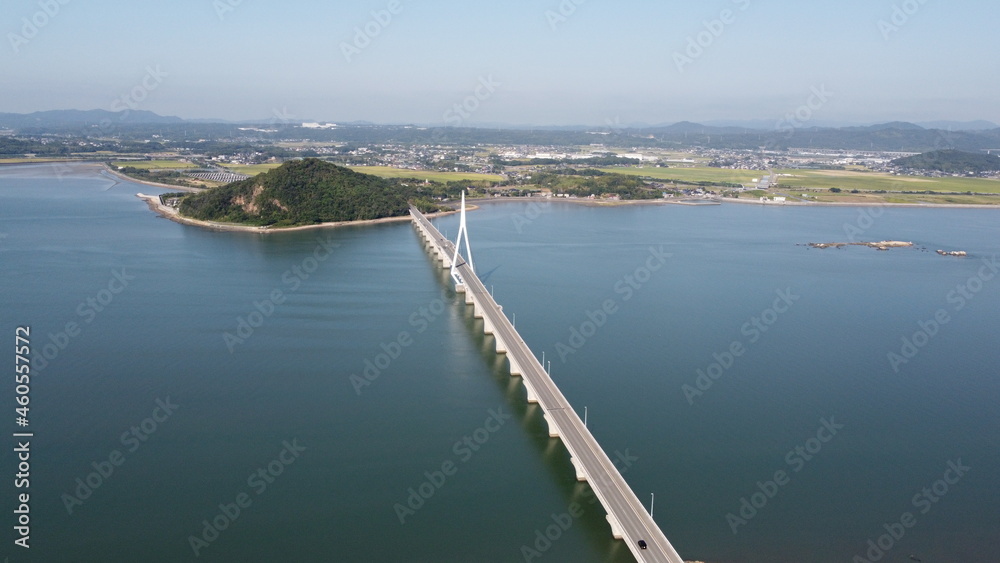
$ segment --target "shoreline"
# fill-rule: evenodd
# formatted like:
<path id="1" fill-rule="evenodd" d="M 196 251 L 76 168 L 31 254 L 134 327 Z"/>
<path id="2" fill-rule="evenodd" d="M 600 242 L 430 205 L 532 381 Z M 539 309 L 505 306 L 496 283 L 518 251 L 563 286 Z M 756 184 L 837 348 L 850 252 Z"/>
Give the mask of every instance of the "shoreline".
<path id="1" fill-rule="evenodd" d="M 192 193 L 199 193 L 206 190 L 185 186 L 166 184 L 137 179 L 120 173 L 110 167 L 105 163 L 98 163 L 101 168 L 119 180 L 125 182 L 130 182 L 143 185 L 176 191 L 180 191 Z"/>
<path id="2" fill-rule="evenodd" d="M 480 205 L 500 203 L 543 201 L 547 204 L 555 202 L 594 207 L 608 207 L 646 205 L 673 205 L 691 207 L 735 203 L 746 205 L 806 207 L 887 207 L 920 208 L 1000 209 L 1000 206 L 976 204 L 910 204 L 892 203 L 870 204 L 851 202 L 793 202 L 764 204 L 758 201 L 740 200 L 733 198 L 704 198 L 704 203 L 688 203 L 661 199 L 653 200 L 600 201 L 578 198 L 504 197 L 506 198 L 479 198 L 467 200 L 467 211 L 474 211 Z M 369 220 L 330 222 L 308 225 L 275 228 L 206 221 L 184 217 L 175 209 L 161 204 L 158 195 L 138 193 L 135 195 L 146 202 L 149 209 L 162 217 L 181 224 L 219 231 L 267 233 L 291 232 L 323 228 L 332 228 L 361 225 L 371 225 L 407 221 L 411 220 L 410 215 Z M 171 189 L 179 187 L 138 181 L 129 178 L 128 181 Z M 429 214 L 425 216 L 432 218 L 455 214 L 457 210 Z M 203 190 L 186 189 L 180 191 L 198 192 Z"/>
<path id="3" fill-rule="evenodd" d="M 873 203 L 855 202 L 808 202 L 762 203 L 758 200 L 753 200 L 734 198 L 689 198 L 685 201 L 678 198 L 668 199 L 661 199 L 612 201 L 591 200 L 584 198 L 530 197 L 504 197 L 500 198 L 479 198 L 466 200 L 479 203 L 525 201 L 541 201 L 547 203 L 561 202 L 594 207 L 609 207 L 631 205 L 674 205 L 692 207 L 732 203 L 746 205 L 756 205 L 770 207 L 883 207 L 924 208 L 929 209 L 944 208 L 987 209 L 1000 210 L 1000 204 L 995 205 L 987 204 L 962 204 L 948 203 L 934 204 L 877 202 Z"/>
<path id="4" fill-rule="evenodd" d="M 514 201 L 529 201 L 562 202 L 597 207 L 605 207 L 625 205 L 646 205 L 663 204 L 693 206 L 715 203 L 722 204 L 731 203 L 745 205 L 800 207 L 820 206 L 837 207 L 888 207 L 933 209 L 937 208 L 950 209 L 1000 209 L 1000 204 L 927 203 L 847 202 L 787 201 L 783 203 L 762 203 L 758 200 L 752 200 L 736 198 L 702 198 L 704 203 L 685 203 L 677 199 L 662 199 L 613 201 L 591 200 L 584 198 L 528 197 L 503 197 L 501 198 L 475 198 L 467 201 L 480 203 Z M 44 166 L 62 162 L 72 165 L 103 170 L 120 181 L 144 185 L 166 190 L 199 193 L 209 189 L 158 183 L 135 178 L 119 173 L 104 162 L 92 161 L 70 161 L 60 161 L 9 163 L 10 166 Z M 257 230 L 258 228 L 238 225 L 216 224 L 206 221 L 214 228 L 223 228 L 229 230 Z M 344 222 L 322 224 L 328 226 L 343 226 Z M 274 230 L 298 229 L 304 227 L 289 227 Z M 363 224 L 366 222 L 347 222 L 347 224 Z M 310 225 L 303 228 L 314 228 Z"/>
<path id="5" fill-rule="evenodd" d="M 989 204 L 923 203 L 898 203 L 876 202 L 872 203 L 856 202 L 807 202 L 799 201 L 779 203 L 763 203 L 758 200 L 742 200 L 738 198 L 717 198 L 722 203 L 734 203 L 748 205 L 757 205 L 771 207 L 780 207 L 784 206 L 797 207 L 825 206 L 830 207 L 889 207 L 934 209 L 939 208 L 945 209 L 950 208 L 981 209 L 1000 209 L 1000 204 L 995 205 Z"/>
<path id="6" fill-rule="evenodd" d="M 331 228 L 400 222 L 412 220 L 410 215 L 369 220 L 330 222 L 289 227 L 271 228 L 267 226 L 255 226 L 199 220 L 182 216 L 176 209 L 161 204 L 158 195 L 138 193 L 135 196 L 146 202 L 149 209 L 162 217 L 181 224 L 209 229 L 215 231 L 250 232 L 264 234 L 290 232 L 324 228 Z M 426 217 L 438 217 L 453 214 L 459 211 L 448 211 L 430 214 Z"/>

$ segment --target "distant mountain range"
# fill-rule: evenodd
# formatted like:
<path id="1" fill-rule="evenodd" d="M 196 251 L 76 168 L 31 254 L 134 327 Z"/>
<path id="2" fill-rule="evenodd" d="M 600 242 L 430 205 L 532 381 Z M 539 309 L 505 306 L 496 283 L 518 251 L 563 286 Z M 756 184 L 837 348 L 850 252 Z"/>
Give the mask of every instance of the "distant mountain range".
<path id="1" fill-rule="evenodd" d="M 898 121 L 880 124 L 865 124 L 841 122 L 827 122 L 816 120 L 809 123 L 814 126 L 820 128 L 844 128 L 873 127 L 884 128 L 891 124 L 897 124 L 910 129 L 916 128 L 944 130 L 949 131 L 979 131 L 1000 128 L 997 124 L 986 120 L 968 121 L 928 121 L 911 123 Z M 761 130 L 776 129 L 777 120 L 711 120 L 704 122 L 704 125 L 722 127 L 738 127 Z"/>
<path id="2" fill-rule="evenodd" d="M 21 135 L 54 134 L 98 138 L 112 136 L 124 142 L 146 143 L 155 135 L 171 146 L 185 146 L 186 142 L 214 141 L 268 143 L 291 137 L 319 142 L 374 144 L 380 143 L 473 145 L 478 144 L 568 146 L 607 143 L 639 149 L 646 147 L 701 147 L 725 150 L 758 150 L 811 149 L 902 152 L 919 153 L 941 149 L 954 149 L 972 152 L 1000 151 L 1000 127 L 973 130 L 929 129 L 910 122 L 894 122 L 833 128 L 812 124 L 795 127 L 785 122 L 760 129 L 736 125 L 711 125 L 687 121 L 653 126 L 611 124 L 585 127 L 448 127 L 414 124 L 380 125 L 365 122 L 339 123 L 340 127 L 321 129 L 297 127 L 299 122 L 268 120 L 240 123 L 193 120 L 162 116 L 146 111 L 117 112 L 64 110 L 19 114 L 0 114 L 0 130 L 12 130 Z M 38 152 L 31 147 L 15 146 L 11 137 L 0 137 L 0 148 L 12 154 Z M 986 122 L 967 122 L 965 126 L 986 126 Z"/>
<path id="3" fill-rule="evenodd" d="M 101 125 L 106 123 L 127 124 L 175 124 L 184 122 L 182 118 L 169 116 L 161 116 L 153 112 L 140 110 L 133 111 L 115 112 L 104 110 L 52 110 L 26 114 L 6 113 L 0 113 L 0 127 L 9 129 L 74 127 L 90 125 Z"/>
<path id="4" fill-rule="evenodd" d="M 274 124 L 275 118 L 235 121 L 220 119 L 184 119 L 174 116 L 162 116 L 150 111 L 140 110 L 117 112 L 99 110 L 58 110 L 42 111 L 26 114 L 0 113 L 0 128 L 19 130 L 32 128 L 43 129 L 58 129 L 111 123 L 118 124 L 222 124 L 245 125 Z M 700 123 L 686 121 L 653 125 L 638 123 L 610 123 L 602 125 L 536 126 L 521 124 L 479 123 L 474 128 L 491 129 L 557 131 L 632 130 L 706 134 L 737 134 L 751 132 L 773 132 L 779 128 L 777 122 L 765 120 L 714 120 Z M 971 121 L 932 121 L 916 123 L 898 121 L 885 123 L 863 125 L 842 123 L 818 122 L 801 130 L 838 129 L 844 131 L 921 130 L 968 131 L 982 131 L 998 129 L 1000 125 L 984 120 Z M 338 122 L 344 125 L 371 126 L 378 125 L 368 121 Z M 438 127 L 442 124 L 422 124 L 421 127 Z M 283 124 L 298 125 L 297 121 Z"/>

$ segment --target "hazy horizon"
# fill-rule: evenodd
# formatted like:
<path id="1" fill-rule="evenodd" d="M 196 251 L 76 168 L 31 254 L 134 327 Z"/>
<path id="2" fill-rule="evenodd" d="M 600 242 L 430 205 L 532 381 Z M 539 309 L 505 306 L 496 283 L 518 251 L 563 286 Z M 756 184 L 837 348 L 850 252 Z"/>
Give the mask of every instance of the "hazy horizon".
<path id="1" fill-rule="evenodd" d="M 655 123 L 633 122 L 577 123 L 565 124 L 491 123 L 469 122 L 460 126 L 477 129 L 507 129 L 512 130 L 533 128 L 542 129 L 631 129 L 667 127 L 684 123 L 692 123 L 708 127 L 731 128 L 743 128 L 761 131 L 772 129 L 783 121 L 771 121 L 763 119 L 712 119 L 695 122 L 683 119 L 678 121 Z M 241 125 L 298 125 L 306 123 L 317 123 L 327 125 L 361 126 L 366 125 L 392 127 L 447 127 L 448 123 L 382 122 L 362 119 L 356 120 L 316 119 L 307 117 L 300 119 L 283 118 L 277 115 L 240 119 L 206 118 L 191 118 L 181 115 L 168 115 L 154 114 L 162 118 L 177 118 L 188 123 L 207 123 Z M 876 120 L 864 122 L 810 120 L 808 127 L 831 128 L 869 127 L 897 123 L 907 123 L 929 129 L 944 129 L 974 131 L 1000 128 L 1000 124 L 981 119 L 973 120 L 944 120 L 922 121 L 894 120 Z M 56 108 L 23 113 L 0 111 L 0 114 L 26 115 L 55 112 L 84 112 L 101 111 L 105 108 Z M 958 129 L 958 125 L 967 126 L 967 129 Z"/>
<path id="2" fill-rule="evenodd" d="M 318 121 L 470 126 L 538 126 L 662 124 L 684 121 L 702 122 L 791 120 L 806 125 L 985 120 L 1000 124 L 1000 111 L 994 102 L 1000 78 L 983 67 L 983 55 L 997 50 L 990 14 L 997 8 L 982 1 L 948 5 L 917 0 L 874 2 L 855 0 L 828 5 L 722 0 L 707 4 L 667 3 L 651 7 L 635 0 L 613 4 L 589 0 L 514 1 L 499 5 L 475 5 L 445 0 L 431 6 L 407 0 L 372 0 L 345 5 L 269 4 L 239 0 L 183 0 L 167 5 L 139 6 L 119 1 L 15 0 L 7 4 L 2 58 L 5 74 L 2 111 L 20 113 L 58 109 L 133 109 L 192 119 Z"/>

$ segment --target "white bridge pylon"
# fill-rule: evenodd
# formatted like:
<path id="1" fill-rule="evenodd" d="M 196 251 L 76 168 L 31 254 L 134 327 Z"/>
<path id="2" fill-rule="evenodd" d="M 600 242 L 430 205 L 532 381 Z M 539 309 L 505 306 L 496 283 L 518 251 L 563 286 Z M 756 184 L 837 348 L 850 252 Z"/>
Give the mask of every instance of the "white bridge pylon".
<path id="1" fill-rule="evenodd" d="M 469 243 L 466 218 L 465 195 L 465 190 L 462 193 L 460 216 L 460 225 L 458 235 L 455 244 L 455 251 L 451 263 L 451 275 L 456 284 L 456 289 L 464 288 L 464 281 L 456 269 L 459 264 L 460 250 L 462 241 L 464 240 L 466 249 L 466 254 L 463 258 L 473 272 L 475 271 L 472 256 L 471 247 Z"/>

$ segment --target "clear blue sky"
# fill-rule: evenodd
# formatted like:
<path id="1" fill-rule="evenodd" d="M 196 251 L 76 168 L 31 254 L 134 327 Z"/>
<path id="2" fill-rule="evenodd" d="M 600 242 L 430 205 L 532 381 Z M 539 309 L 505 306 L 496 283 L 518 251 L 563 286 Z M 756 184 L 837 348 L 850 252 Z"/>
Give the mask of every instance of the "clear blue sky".
<path id="1" fill-rule="evenodd" d="M 396 5 L 388 0 L 337 2 L 241 0 L 175 0 L 167 3 L 104 0 L 4 0 L 0 22 L 0 111 L 19 112 L 53 109 L 111 109 L 114 101 L 136 90 L 135 108 L 188 118 L 271 119 L 278 113 L 294 121 L 308 120 L 437 123 L 592 124 L 750 119 L 775 120 L 809 102 L 812 87 L 833 93 L 810 112 L 812 123 L 988 119 L 1000 123 L 1000 76 L 996 63 L 1000 48 L 1000 6 L 993 1 L 891 0 L 784 1 L 774 0 L 650 1 L 628 0 L 508 0 L 501 2 L 402 0 L 388 25 L 376 24 L 371 13 Z M 365 25 L 378 33 L 347 60 L 342 50 Z M 724 9 L 733 13 L 712 35 L 704 23 L 721 18 Z M 879 27 L 880 20 L 891 26 L 894 4 L 914 13 L 897 13 L 898 28 Z M 478 89 L 483 100 L 466 100 L 491 76 L 495 86 Z M 163 75 L 146 81 L 151 89 L 140 90 L 149 67 Z M 452 106 L 465 102 L 472 111 L 460 116 Z M 22 18 L 42 23 L 33 35 Z M 702 47 L 685 52 L 701 32 Z M 44 14 L 45 3 L 59 7 L 55 15 Z"/>

